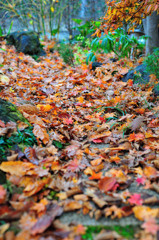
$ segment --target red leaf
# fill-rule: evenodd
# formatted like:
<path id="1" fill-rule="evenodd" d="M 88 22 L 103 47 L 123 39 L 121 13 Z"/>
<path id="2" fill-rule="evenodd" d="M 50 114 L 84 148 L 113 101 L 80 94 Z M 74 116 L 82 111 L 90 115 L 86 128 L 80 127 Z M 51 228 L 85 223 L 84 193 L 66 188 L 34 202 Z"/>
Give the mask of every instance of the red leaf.
<path id="1" fill-rule="evenodd" d="M 73 124 L 73 121 L 71 117 L 69 118 L 64 118 L 63 121 L 65 123 L 68 125 L 71 124 Z"/>
<path id="2" fill-rule="evenodd" d="M 129 203 L 137 205 L 142 205 L 143 201 L 142 197 L 141 199 L 141 194 L 136 194 L 136 193 L 132 195 L 128 200 Z"/>
<path id="3" fill-rule="evenodd" d="M 106 192 L 112 190 L 116 183 L 116 178 L 114 177 L 105 177 L 100 180 L 98 185 L 100 190 L 104 192 Z"/>
<path id="4" fill-rule="evenodd" d="M 95 139 L 93 140 L 92 141 L 92 142 L 96 143 L 100 143 L 104 142 L 100 139 Z"/>
<path id="5" fill-rule="evenodd" d="M 5 123 L 4 122 L 0 120 L 0 127 L 5 128 Z"/>
<path id="6" fill-rule="evenodd" d="M 71 172 L 76 172 L 81 171 L 79 170 L 85 168 L 85 165 L 84 164 L 80 165 L 82 164 L 76 159 L 72 160 L 68 163 L 68 165 L 67 169 L 73 171 Z"/>
<path id="7" fill-rule="evenodd" d="M 140 184 L 144 185 L 146 180 L 145 177 L 140 177 L 142 178 L 137 178 L 136 181 L 138 184 L 139 186 Z"/>

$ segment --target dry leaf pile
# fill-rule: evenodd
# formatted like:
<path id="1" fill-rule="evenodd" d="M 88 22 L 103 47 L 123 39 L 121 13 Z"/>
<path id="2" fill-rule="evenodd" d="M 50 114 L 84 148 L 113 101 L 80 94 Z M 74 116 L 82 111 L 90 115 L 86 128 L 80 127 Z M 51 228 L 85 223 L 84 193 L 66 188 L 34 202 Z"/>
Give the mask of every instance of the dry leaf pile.
<path id="1" fill-rule="evenodd" d="M 40 62 L 34 61 L 31 57 L 15 52 L 14 48 L 3 46 L 7 52 L 1 52 L 0 60 L 2 65 L 0 76 L 0 97 L 17 105 L 18 109 L 33 127 L 33 132 L 37 139 L 38 144 L 31 147 L 26 147 L 24 151 L 11 151 L 7 161 L 1 163 L 0 169 L 6 173 L 9 181 L 23 191 L 9 195 L 4 187 L 0 185 L 0 219 L 8 222 L 0 228 L 0 234 L 1 238 L 20 240 L 25 239 L 47 239 L 51 240 L 58 239 L 70 239 L 79 240 L 86 229 L 81 225 L 65 226 L 57 218 L 66 212 L 74 211 L 81 212 L 97 220 L 102 217 L 114 219 L 122 218 L 133 215 L 140 221 L 143 229 L 136 239 L 155 239 L 156 235 L 159 230 L 156 220 L 159 216 L 159 208 L 152 205 L 158 206 L 159 200 L 159 187 L 158 183 L 159 173 L 159 105 L 153 94 L 151 85 L 142 86 L 134 85 L 132 79 L 125 83 L 121 79 L 134 64 L 130 59 L 123 59 L 113 63 L 105 56 L 105 64 L 93 71 L 85 65 L 71 67 L 64 64 L 56 51 L 53 55 L 48 53 L 46 58 L 41 58 Z M 102 237 L 96 239 L 124 239 L 115 232 L 101 232 Z M 20 232 L 16 235 L 11 231 L 4 233 L 13 221 L 18 221 Z M 9 136 L 6 124 L 0 120 L 0 136 Z M 133 184 L 140 186 L 140 192 L 132 192 L 128 189 Z M 16 127 L 26 128 L 27 124 L 19 122 Z M 103 149 L 97 147 L 101 144 L 105 144 Z M 145 189 L 151 190 L 149 194 L 145 193 Z M 52 193 L 56 193 L 56 198 L 53 198 Z"/>

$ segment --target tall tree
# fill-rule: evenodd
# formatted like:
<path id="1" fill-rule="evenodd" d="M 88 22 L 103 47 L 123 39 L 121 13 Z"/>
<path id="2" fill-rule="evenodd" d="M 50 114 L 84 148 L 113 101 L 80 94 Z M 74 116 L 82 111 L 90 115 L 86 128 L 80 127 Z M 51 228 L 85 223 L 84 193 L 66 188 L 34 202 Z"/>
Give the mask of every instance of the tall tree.
<path id="1" fill-rule="evenodd" d="M 106 33 L 109 31 L 113 31 L 113 30 L 123 26 L 128 25 L 129 26 L 129 30 L 133 30 L 140 24 L 141 24 L 143 19 L 145 19 L 144 23 L 145 29 L 145 33 L 150 37 L 147 41 L 146 46 L 146 54 L 151 53 L 153 48 L 158 47 L 159 47 L 159 30 L 158 26 L 159 22 L 159 9 L 159 0 L 123 0 L 125 1 L 117 0 L 106 0 L 106 4 L 108 7 L 107 11 L 104 17 L 103 16 L 103 21 L 100 29 L 97 30 L 97 35 L 100 35 L 101 30 L 102 30 Z"/>

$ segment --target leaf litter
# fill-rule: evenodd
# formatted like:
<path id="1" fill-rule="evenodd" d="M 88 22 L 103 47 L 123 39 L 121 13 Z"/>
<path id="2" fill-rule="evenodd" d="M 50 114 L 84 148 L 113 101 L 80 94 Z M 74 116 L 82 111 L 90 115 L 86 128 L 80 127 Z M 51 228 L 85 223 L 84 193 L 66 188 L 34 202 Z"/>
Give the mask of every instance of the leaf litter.
<path id="1" fill-rule="evenodd" d="M 6 161 L 1 162 L 0 169 L 6 173 L 7 181 L 18 188 L 23 188 L 21 193 L 9 191 L 9 187 L 0 186 L 0 219 L 6 222 L 0 229 L 0 237 L 7 239 L 12 235 L 12 239 L 18 240 L 23 239 L 81 239 L 86 230 L 84 226 L 76 224 L 72 225 L 62 224 L 57 218 L 67 212 L 81 212 L 97 220 L 103 217 L 114 219 L 118 219 L 133 215 L 141 222 L 142 231 L 135 235 L 137 239 L 155 239 L 158 231 L 157 219 L 159 215 L 159 209 L 157 205 L 159 201 L 159 189 L 158 185 L 159 171 L 159 117 L 158 100 L 153 95 L 151 85 L 140 86 L 136 85 L 130 80 L 126 83 L 121 82 L 122 76 L 127 73 L 130 65 L 134 65 L 133 61 L 125 58 L 114 63 L 109 61 L 110 55 L 103 55 L 104 64 L 94 71 L 85 65 L 79 66 L 69 66 L 64 63 L 57 52 L 49 53 L 37 63 L 32 58 L 21 53 L 16 53 L 14 48 L 6 46 L 6 52 L 2 53 L 3 62 L 0 97 L 15 104 L 23 115 L 33 127 L 33 133 L 37 140 L 37 145 L 26 147 L 21 153 L 11 149 Z M 11 133 L 20 126 L 26 128 L 23 124 L 4 123 L 0 120 L 0 136 L 9 137 Z M 104 230 L 94 239 L 124 239 L 122 236 L 113 231 Z M 10 224 L 16 220 L 18 224 L 19 230 L 17 234 L 10 229 Z M 129 191 L 130 186 L 135 183 L 141 187 L 140 193 Z M 108 147 L 100 148 L 100 144 L 104 144 Z M 92 142 L 97 146 L 92 148 Z M 149 194 L 144 190 L 151 190 Z"/>

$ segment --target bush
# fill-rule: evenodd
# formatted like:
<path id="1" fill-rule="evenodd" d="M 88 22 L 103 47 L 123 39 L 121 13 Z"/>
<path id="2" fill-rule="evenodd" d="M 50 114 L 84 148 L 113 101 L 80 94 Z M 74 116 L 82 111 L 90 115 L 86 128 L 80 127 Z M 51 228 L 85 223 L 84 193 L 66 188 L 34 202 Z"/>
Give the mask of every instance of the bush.
<path id="1" fill-rule="evenodd" d="M 150 55 L 146 57 L 145 61 L 146 67 L 146 69 L 149 73 L 154 74 L 155 74 L 158 80 L 159 80 L 159 48 L 158 48 L 154 50 L 153 54 Z"/>
<path id="2" fill-rule="evenodd" d="M 117 57 L 119 58 L 130 57 L 132 52 L 132 48 L 134 50 L 135 56 L 133 57 L 138 57 L 138 53 L 143 51 L 143 50 L 145 46 L 145 41 L 141 41 L 141 37 L 140 40 L 133 36 L 134 37 L 131 37 L 126 34 L 123 33 L 125 32 L 121 29 L 117 29 L 116 31 L 112 33 L 110 31 L 107 35 L 103 35 L 100 37 L 95 38 L 92 42 L 90 46 L 91 51 L 88 56 L 87 58 L 87 62 L 90 61 L 94 61 L 95 59 L 95 54 L 97 51 L 107 53 L 114 52 Z M 144 38 L 146 37 L 142 37 L 142 39 Z"/>
<path id="3" fill-rule="evenodd" d="M 73 50 L 69 44 L 60 44 L 60 47 L 59 45 L 58 50 L 60 54 L 63 59 L 63 61 L 67 64 L 72 65 L 74 60 L 74 55 Z"/>

